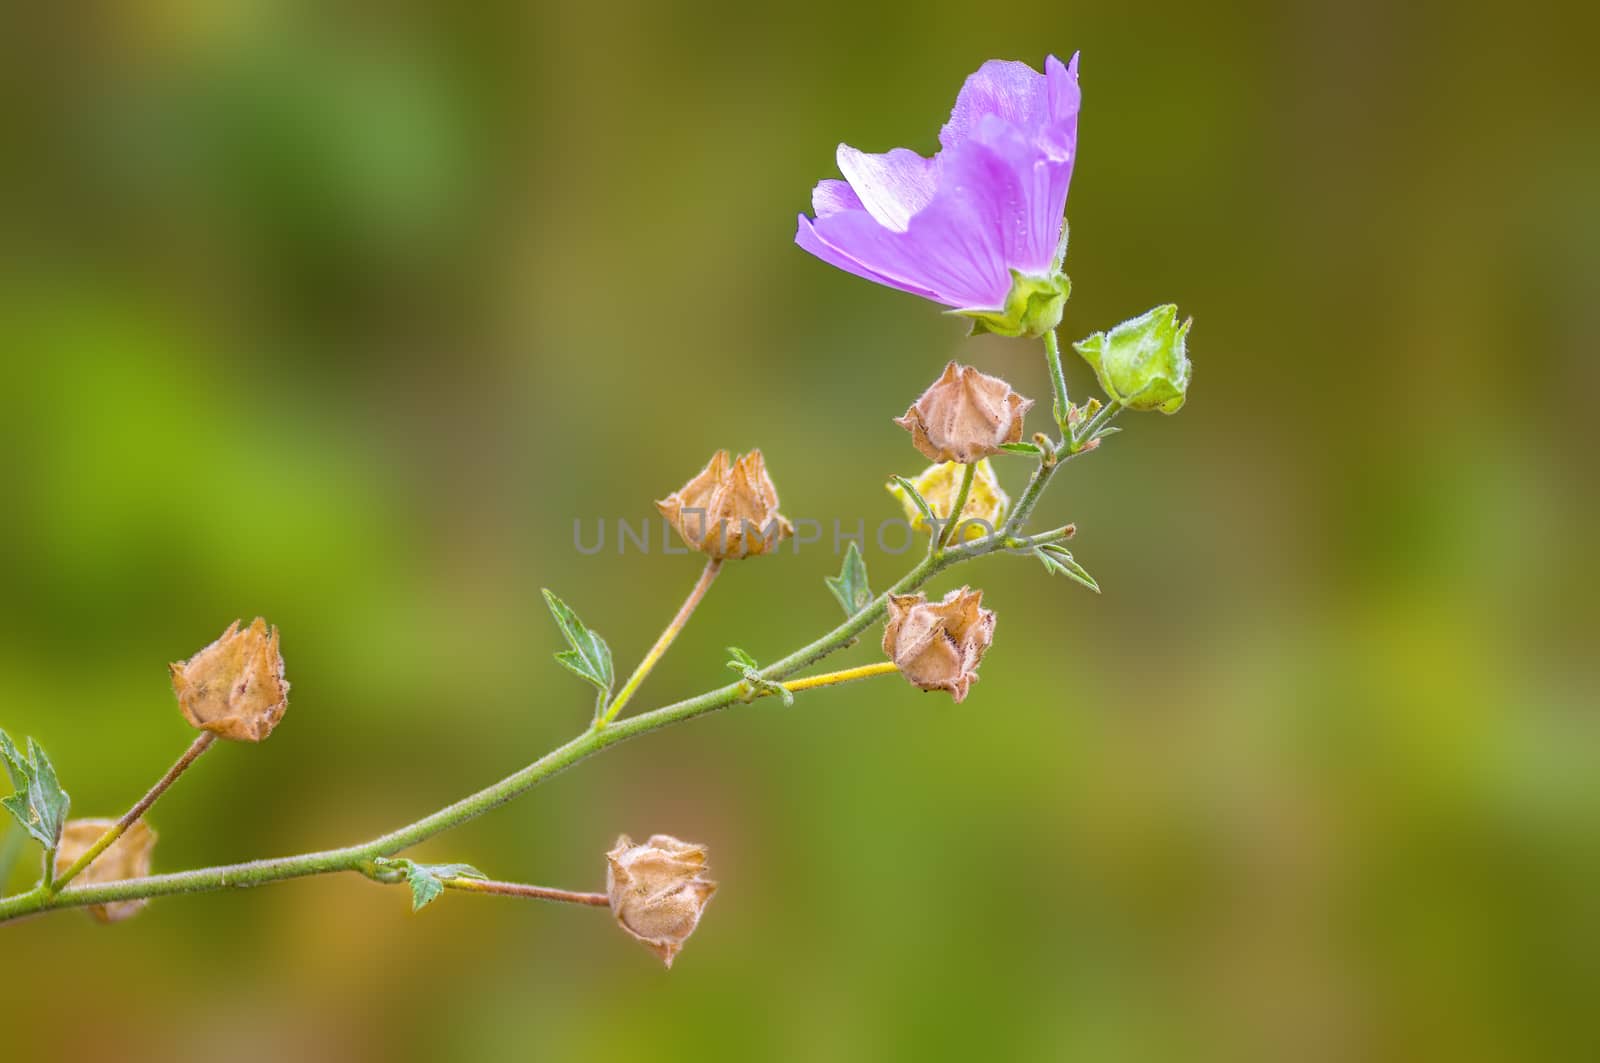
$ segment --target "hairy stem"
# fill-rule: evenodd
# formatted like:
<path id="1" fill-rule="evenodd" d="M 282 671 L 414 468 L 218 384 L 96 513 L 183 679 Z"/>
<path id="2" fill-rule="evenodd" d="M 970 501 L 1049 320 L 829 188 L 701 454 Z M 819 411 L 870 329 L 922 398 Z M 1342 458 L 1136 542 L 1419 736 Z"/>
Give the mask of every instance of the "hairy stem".
<path id="1" fill-rule="evenodd" d="M 214 733 L 207 731 L 201 733 L 183 754 L 151 789 L 67 869 L 47 884 L 51 893 L 58 892 L 93 863 L 101 854 L 137 823 L 165 792 L 217 739 Z"/>
<path id="2" fill-rule="evenodd" d="M 1079 432 L 1075 433 L 1071 442 L 1071 449 L 1075 453 L 1094 441 L 1124 407 L 1120 402 L 1113 399 L 1103 406 L 1087 424 L 1083 425 Z"/>
<path id="3" fill-rule="evenodd" d="M 456 878 L 443 881 L 445 888 L 477 893 L 527 898 L 600 907 L 609 907 L 609 897 L 603 893 L 578 892 L 531 885 L 470 878 Z"/>
<path id="4" fill-rule="evenodd" d="M 1068 426 L 1068 413 L 1070 402 L 1060 355 L 1057 333 L 1053 329 L 1044 333 L 1043 338 L 1047 364 L 1050 372 L 1053 394 L 1053 416 L 1064 436 L 1070 438 L 1070 432 Z"/>
<path id="5" fill-rule="evenodd" d="M 945 523 L 936 527 L 931 538 L 931 552 L 937 554 L 954 540 L 971 491 L 976 469 L 976 463 L 965 463 L 963 467 L 962 477 Z"/>
<path id="6" fill-rule="evenodd" d="M 722 561 L 713 557 L 707 563 L 698 581 L 672 620 L 663 631 L 606 710 L 596 721 L 596 727 L 601 728 L 611 723 L 622 709 L 627 704 L 685 626 L 721 569 Z"/>

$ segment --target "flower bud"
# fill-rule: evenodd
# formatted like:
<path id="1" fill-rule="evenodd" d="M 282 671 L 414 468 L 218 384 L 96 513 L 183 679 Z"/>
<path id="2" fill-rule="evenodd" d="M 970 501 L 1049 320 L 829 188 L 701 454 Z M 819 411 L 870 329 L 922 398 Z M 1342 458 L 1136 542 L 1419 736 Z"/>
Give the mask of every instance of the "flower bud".
<path id="1" fill-rule="evenodd" d="M 794 532 L 791 523 L 778 512 L 778 497 L 773 483 L 766 471 L 760 450 L 754 450 L 730 464 L 727 450 L 718 450 L 704 469 L 682 488 L 655 504 L 689 547 L 716 559 L 737 559 L 769 553 Z"/>
<path id="2" fill-rule="evenodd" d="M 705 878 L 707 851 L 704 846 L 683 842 L 671 836 L 658 833 L 642 845 L 635 845 L 627 835 L 622 835 L 607 856 L 607 890 L 611 909 L 619 927 L 651 949 L 669 969 L 678 951 L 693 932 L 717 884 Z"/>
<path id="3" fill-rule="evenodd" d="M 976 670 L 991 642 L 996 617 L 992 611 L 981 608 L 982 590 L 973 591 L 964 586 L 932 604 L 921 594 L 891 596 L 882 649 L 907 680 L 924 691 L 947 690 L 957 704 L 964 699 L 971 684 L 979 679 Z"/>
<path id="4" fill-rule="evenodd" d="M 158 836 L 143 820 L 134 824 L 73 880 L 74 885 L 97 884 L 147 877 L 150 873 L 152 851 Z M 55 857 L 54 872 L 58 877 L 69 868 L 118 821 L 108 819 L 79 819 L 66 822 Z M 102 923 L 115 923 L 136 915 L 148 902 L 142 899 L 89 906 L 90 913 Z"/>
<path id="5" fill-rule="evenodd" d="M 1193 318 L 1177 324 L 1177 306 L 1166 304 L 1073 345 L 1093 369 L 1108 396 L 1130 410 L 1175 413 L 1183 406 L 1191 375 L 1191 365 L 1186 354 L 1186 336 Z"/>
<path id="6" fill-rule="evenodd" d="M 961 521 L 982 521 L 966 524 L 959 534 L 965 540 L 981 539 L 1002 527 L 1009 509 L 1009 499 L 1001 487 L 990 461 L 986 458 L 975 462 L 973 483 L 960 517 Z M 911 482 L 941 523 L 948 519 L 964 473 L 962 463 L 947 462 L 928 467 Z M 887 490 L 901 502 L 914 530 L 932 534 L 929 522 L 908 492 L 896 482 L 889 482 Z"/>
<path id="7" fill-rule="evenodd" d="M 284 678 L 284 662 L 279 652 L 279 633 L 258 616 L 247 630 L 239 631 L 239 621 L 232 623 L 219 639 L 186 661 L 170 664 L 174 690 L 185 718 L 192 725 L 228 740 L 258 742 L 268 737 L 285 710 L 289 685 Z"/>
<path id="8" fill-rule="evenodd" d="M 932 461 L 970 463 L 1001 452 L 1000 445 L 1021 441 L 1024 418 L 1034 401 L 1017 394 L 1006 381 L 952 361 L 938 378 L 896 424 L 911 432 L 915 447 Z"/>

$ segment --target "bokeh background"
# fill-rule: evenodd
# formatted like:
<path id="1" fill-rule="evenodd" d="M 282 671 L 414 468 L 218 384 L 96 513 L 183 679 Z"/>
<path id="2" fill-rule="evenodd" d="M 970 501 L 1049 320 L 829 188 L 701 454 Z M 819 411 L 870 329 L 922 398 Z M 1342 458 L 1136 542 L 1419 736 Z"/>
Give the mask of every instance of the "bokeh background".
<path id="1" fill-rule="evenodd" d="M 596 889 L 614 835 L 667 831 L 710 844 L 722 892 L 670 975 L 596 911 L 453 895 L 413 918 L 402 892 L 343 877 L 161 902 L 116 928 L 69 913 L 0 928 L 0 1054 L 9 1059 L 1307 1060 L 1577 1060 L 1600 1054 L 1600 794 L 1594 554 L 1600 153 L 1592 7 L 1374 3 L 1065 5 L 273 3 L 267 1 L 9 5 L 0 20 L 0 725 L 47 745 L 81 814 L 118 814 L 188 742 L 164 667 L 258 612 L 280 625 L 295 696 L 271 743 L 217 749 L 157 808 L 158 868 L 169 870 L 347 843 L 396 826 L 507 773 L 585 725 L 590 696 L 549 658 L 560 646 L 537 590 L 561 592 L 631 666 L 697 575 L 694 558 L 575 551 L 573 519 L 640 522 L 717 447 L 763 447 L 790 516 L 873 524 L 894 512 L 881 480 L 921 462 L 891 421 L 952 356 L 1048 396 L 1035 345 L 973 339 L 927 304 L 832 271 L 791 246 L 794 221 L 838 143 L 928 150 L 962 79 L 987 58 L 1084 52 L 1081 154 L 1071 198 L 1069 340 L 1168 300 L 1195 316 L 1191 402 L 1178 418 L 1124 417 L 1125 434 L 1060 478 L 1043 517 L 1079 523 L 1075 552 L 1106 589 L 1099 598 L 1024 561 L 997 557 L 962 570 L 1001 616 L 981 684 L 961 707 L 889 679 L 731 711 L 621 746 L 420 851 L 529 881 Z M 723 645 L 771 659 L 836 622 L 827 543 L 730 569 L 639 702 L 657 705 L 724 681 Z M 13 845 L 12 890 L 28 883 L 36 850 Z M 907 563 L 868 548 L 879 587 Z"/>

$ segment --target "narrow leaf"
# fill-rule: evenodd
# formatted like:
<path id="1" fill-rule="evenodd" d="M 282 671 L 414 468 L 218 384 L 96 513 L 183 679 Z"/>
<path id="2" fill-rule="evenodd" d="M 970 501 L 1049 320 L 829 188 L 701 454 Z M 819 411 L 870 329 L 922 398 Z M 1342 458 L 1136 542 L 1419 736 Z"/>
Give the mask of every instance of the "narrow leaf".
<path id="1" fill-rule="evenodd" d="M 596 687 L 603 696 L 609 695 L 614 683 L 612 657 L 608 646 L 600 636 L 585 626 L 573 610 L 546 588 L 543 594 L 554 620 L 572 649 L 555 654 L 556 660 L 573 673 Z"/>
<path id="2" fill-rule="evenodd" d="M 730 646 L 726 648 L 731 658 L 725 663 L 728 668 L 742 674 L 757 669 L 759 666 L 756 659 L 747 652 L 736 646 Z"/>
<path id="3" fill-rule="evenodd" d="M 1069 552 L 1055 543 L 1045 546 L 1036 548 L 1035 553 L 1048 571 L 1057 575 L 1062 575 L 1077 582 L 1098 594 L 1100 590 L 1098 583 L 1072 556 Z"/>
<path id="4" fill-rule="evenodd" d="M 1012 453 L 1034 455 L 1036 456 L 1042 453 L 1041 449 L 1035 444 L 1022 442 L 1015 443 L 1005 443 L 1000 445 L 1000 449 Z"/>
<path id="5" fill-rule="evenodd" d="M 941 520 L 933 512 L 929 504 L 923 497 L 911 481 L 901 476 L 897 475 L 891 478 L 907 495 L 920 511 L 930 527 L 939 527 Z"/>
<path id="6" fill-rule="evenodd" d="M 825 578 L 826 585 L 843 607 L 847 617 L 853 617 L 873 601 L 874 597 L 869 586 L 867 569 L 857 544 L 852 540 L 847 547 L 839 576 Z"/>

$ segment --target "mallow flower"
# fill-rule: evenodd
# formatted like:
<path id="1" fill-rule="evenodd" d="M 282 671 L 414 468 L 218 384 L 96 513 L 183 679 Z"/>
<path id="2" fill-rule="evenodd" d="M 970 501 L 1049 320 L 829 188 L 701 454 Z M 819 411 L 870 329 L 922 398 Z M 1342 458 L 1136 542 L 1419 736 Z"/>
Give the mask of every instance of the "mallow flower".
<path id="1" fill-rule="evenodd" d="M 1057 326 L 1070 285 L 1061 271 L 1066 246 L 1065 205 L 1075 160 L 1080 97 L 1077 55 L 1066 66 L 1050 55 L 1042 75 L 1023 62 L 990 60 L 966 80 L 949 119 L 939 133 L 940 150 L 930 159 L 904 147 L 874 155 L 840 144 L 836 159 L 845 180 L 823 179 L 812 192 L 814 218 L 800 215 L 796 240 L 800 247 L 832 265 L 872 281 L 928 298 L 974 320 L 974 330 L 1037 337 Z"/>

